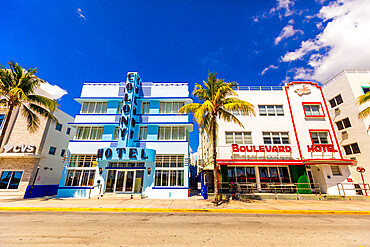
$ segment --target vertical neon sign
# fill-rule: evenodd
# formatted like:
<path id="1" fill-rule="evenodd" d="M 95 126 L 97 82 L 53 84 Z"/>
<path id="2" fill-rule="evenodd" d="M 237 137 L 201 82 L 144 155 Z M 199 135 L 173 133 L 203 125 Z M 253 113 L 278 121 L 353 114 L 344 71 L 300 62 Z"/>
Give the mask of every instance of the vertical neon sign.
<path id="1" fill-rule="evenodd" d="M 125 87 L 125 91 L 123 105 L 121 111 L 121 117 L 119 123 L 120 131 L 120 135 L 118 143 L 118 147 L 124 147 L 133 146 L 133 140 L 135 132 L 134 133 L 136 122 L 136 116 L 138 104 L 139 87 L 141 83 L 141 80 L 137 72 L 128 72 Z"/>

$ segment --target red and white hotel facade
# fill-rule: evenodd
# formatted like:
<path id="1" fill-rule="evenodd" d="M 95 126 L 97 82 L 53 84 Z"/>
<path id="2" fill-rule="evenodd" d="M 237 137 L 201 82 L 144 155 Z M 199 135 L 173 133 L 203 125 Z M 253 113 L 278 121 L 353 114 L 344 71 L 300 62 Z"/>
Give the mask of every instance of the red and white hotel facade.
<path id="1" fill-rule="evenodd" d="M 349 168 L 354 164 L 352 160 L 344 159 L 332 120 L 328 111 L 328 106 L 322 88 L 318 84 L 310 82 L 291 82 L 282 87 L 242 87 L 236 91 L 240 99 L 250 102 L 255 106 L 256 116 L 245 116 L 235 113 L 238 118 L 244 126 L 244 128 L 232 123 L 225 123 L 219 119 L 217 158 L 221 180 L 231 182 L 254 183 L 259 191 L 263 191 L 264 183 L 297 183 L 301 175 L 307 175 L 310 181 L 320 187 L 321 193 L 335 195 L 341 194 L 338 187 L 349 189 L 353 188 L 353 182 Z M 200 135 L 200 142 L 198 152 L 199 158 L 205 161 L 206 165 L 212 163 L 212 149 L 205 135 Z M 355 195 L 354 190 L 345 190 L 346 195 Z"/>

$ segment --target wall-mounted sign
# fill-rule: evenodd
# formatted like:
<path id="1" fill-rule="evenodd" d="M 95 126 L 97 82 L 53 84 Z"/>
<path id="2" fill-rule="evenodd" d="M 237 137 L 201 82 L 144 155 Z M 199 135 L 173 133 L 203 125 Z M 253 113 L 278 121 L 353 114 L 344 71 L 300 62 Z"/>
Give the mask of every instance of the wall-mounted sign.
<path id="1" fill-rule="evenodd" d="M 300 95 L 306 94 L 310 94 L 311 92 L 310 88 L 306 87 L 308 86 L 302 85 L 302 88 L 299 88 L 295 89 L 295 91 L 298 95 L 302 96 Z"/>
<path id="2" fill-rule="evenodd" d="M 313 145 L 307 145 L 308 152 L 338 152 L 338 150 L 336 150 L 333 144 L 315 144 Z"/>
<path id="3" fill-rule="evenodd" d="M 289 146 L 284 146 L 266 145 L 261 145 L 257 146 L 251 145 L 247 146 L 243 146 L 236 144 L 232 144 L 232 152 L 291 152 L 291 147 Z"/>
<path id="4" fill-rule="evenodd" d="M 154 160 L 155 154 L 155 150 L 141 148 L 133 147 L 127 147 L 123 148 L 117 147 L 115 148 L 106 148 L 98 149 L 97 154 L 97 160 L 120 160 Z"/>
<path id="5" fill-rule="evenodd" d="M 36 146 L 27 144 L 29 145 L 24 144 L 18 145 L 6 144 L 4 147 L 5 154 L 6 153 L 31 153 L 35 154 L 36 150 Z"/>

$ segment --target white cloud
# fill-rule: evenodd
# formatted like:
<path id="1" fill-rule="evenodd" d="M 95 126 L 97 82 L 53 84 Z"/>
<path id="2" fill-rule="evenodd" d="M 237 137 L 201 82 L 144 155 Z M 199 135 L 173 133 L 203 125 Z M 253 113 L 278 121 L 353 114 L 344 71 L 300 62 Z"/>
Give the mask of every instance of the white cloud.
<path id="1" fill-rule="evenodd" d="M 288 25 L 284 27 L 280 33 L 280 34 L 277 38 L 276 37 L 274 42 L 276 46 L 281 40 L 292 36 L 298 33 L 303 34 L 303 31 L 298 29 L 296 30 L 294 29 L 292 25 Z"/>
<path id="2" fill-rule="evenodd" d="M 44 96 L 54 99 L 60 99 L 63 95 L 67 94 L 67 91 L 63 89 L 56 85 L 51 85 L 50 83 L 46 82 L 40 84 L 40 88 L 48 94 Z"/>
<path id="3" fill-rule="evenodd" d="M 80 18 L 84 18 L 82 19 L 86 20 L 85 16 L 82 14 L 82 10 L 79 8 L 78 7 L 77 12 Z"/>
<path id="4" fill-rule="evenodd" d="M 284 16 L 289 16 L 295 13 L 294 12 L 291 8 L 294 6 L 294 0 L 277 0 L 277 6 L 270 9 L 270 13 L 272 13 L 279 12 L 280 19 L 282 17 L 280 12 L 283 11 L 284 12 Z"/>
<path id="5" fill-rule="evenodd" d="M 276 69 L 279 67 L 277 66 L 271 65 L 263 69 L 263 72 L 262 70 L 261 75 L 263 75 L 270 69 Z"/>
<path id="6" fill-rule="evenodd" d="M 314 38 L 302 42 L 300 47 L 292 52 L 288 52 L 282 57 L 281 61 L 286 62 L 290 62 L 303 59 L 309 56 L 307 64 L 309 67 L 304 71 L 298 69 L 294 72 L 299 78 L 305 75 L 305 79 L 310 79 L 324 82 L 342 70 L 348 68 L 366 68 L 370 67 L 370 49 L 368 49 L 370 42 L 370 7 L 369 0 L 338 0 L 330 3 L 326 6 L 322 7 L 317 15 L 323 22 L 327 24 L 319 34 Z"/>

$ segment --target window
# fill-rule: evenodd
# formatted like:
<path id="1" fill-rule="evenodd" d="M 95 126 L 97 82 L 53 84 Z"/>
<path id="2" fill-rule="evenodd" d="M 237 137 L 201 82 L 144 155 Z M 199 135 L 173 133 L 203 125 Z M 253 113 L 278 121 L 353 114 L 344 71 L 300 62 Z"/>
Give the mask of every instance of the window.
<path id="1" fill-rule="evenodd" d="M 263 136 L 264 144 L 288 144 L 290 143 L 289 138 L 288 132 L 263 132 Z"/>
<path id="2" fill-rule="evenodd" d="M 340 176 L 343 174 L 341 174 L 339 166 L 331 166 L 331 168 L 333 176 Z"/>
<path id="3" fill-rule="evenodd" d="M 113 140 L 116 141 L 118 140 L 120 133 L 120 128 L 119 127 L 115 127 L 113 136 Z"/>
<path id="4" fill-rule="evenodd" d="M 313 104 L 303 103 L 304 113 L 305 113 L 305 117 L 324 117 L 324 115 L 321 108 L 321 104 Z"/>
<path id="5" fill-rule="evenodd" d="M 5 118 L 5 114 L 0 114 L 0 126 L 1 126 Z"/>
<path id="6" fill-rule="evenodd" d="M 65 154 L 65 151 L 67 150 L 63 149 L 61 151 L 61 156 L 62 158 Z"/>
<path id="7" fill-rule="evenodd" d="M 69 167 L 92 167 L 97 166 L 93 163 L 96 162 L 96 155 L 86 154 L 81 154 L 75 155 L 77 154 L 72 154 L 69 161 Z"/>
<path id="8" fill-rule="evenodd" d="M 55 129 L 59 131 L 63 130 L 62 129 L 62 124 L 59 123 L 57 124 Z"/>
<path id="9" fill-rule="evenodd" d="M 23 171 L 2 171 L 0 179 L 0 189 L 18 189 L 20 182 L 22 177 Z"/>
<path id="10" fill-rule="evenodd" d="M 160 102 L 160 113 L 163 114 L 177 114 L 179 109 L 186 104 L 183 102 Z"/>
<path id="11" fill-rule="evenodd" d="M 68 127 L 66 131 L 66 134 L 69 135 L 70 135 L 71 130 L 72 129 Z"/>
<path id="12" fill-rule="evenodd" d="M 102 138 L 103 131 L 103 127 L 78 127 L 77 129 L 77 133 L 75 139 L 78 140 L 101 140 Z"/>
<path id="13" fill-rule="evenodd" d="M 148 127 L 146 126 L 140 126 L 139 131 L 139 140 L 147 140 L 147 131 Z"/>
<path id="14" fill-rule="evenodd" d="M 256 182 L 255 168 L 253 167 L 229 167 L 228 169 L 228 173 L 229 181 L 232 182 Z"/>
<path id="15" fill-rule="evenodd" d="M 186 134 L 185 127 L 179 126 L 181 127 L 166 127 L 160 126 L 159 129 L 158 140 L 186 140 Z"/>
<path id="16" fill-rule="evenodd" d="M 117 110 L 117 114 L 121 114 L 121 110 L 123 106 L 123 102 L 119 102 Z"/>
<path id="17" fill-rule="evenodd" d="M 86 170 L 76 169 L 75 169 L 68 170 L 68 171 L 66 179 L 65 186 L 93 186 L 94 182 L 95 174 L 95 170 Z"/>
<path id="18" fill-rule="evenodd" d="M 155 170 L 155 186 L 184 186 L 184 171 L 182 170 Z"/>
<path id="19" fill-rule="evenodd" d="M 329 144 L 328 136 L 328 132 L 326 131 L 321 131 L 317 132 L 313 131 L 315 132 L 310 132 L 313 145 L 314 144 Z"/>
<path id="20" fill-rule="evenodd" d="M 348 117 L 344 119 L 337 122 L 335 122 L 337 126 L 338 130 L 341 130 L 351 127 L 351 124 Z"/>
<path id="21" fill-rule="evenodd" d="M 262 116 L 282 116 L 284 115 L 283 106 L 281 105 L 260 105 L 258 106 L 259 110 L 259 115 Z"/>
<path id="22" fill-rule="evenodd" d="M 345 151 L 346 155 L 357 154 L 357 153 L 361 153 L 359 147 L 357 143 L 352 143 L 354 144 L 344 145 L 343 147 Z"/>
<path id="23" fill-rule="evenodd" d="M 142 114 L 149 114 L 150 108 L 150 102 L 142 102 Z"/>
<path id="24" fill-rule="evenodd" d="M 370 91 L 370 87 L 366 86 L 363 86 L 362 89 L 364 93 L 365 94 L 369 92 Z"/>
<path id="25" fill-rule="evenodd" d="M 330 104 L 332 108 L 333 108 L 338 105 L 342 103 L 343 103 L 343 101 L 340 93 L 339 95 L 338 95 L 332 99 L 330 100 L 329 101 Z"/>
<path id="26" fill-rule="evenodd" d="M 175 168 L 184 167 L 184 155 L 156 155 L 156 161 L 155 159 L 156 165 L 156 167 L 168 167 Z"/>
<path id="27" fill-rule="evenodd" d="M 226 144 L 252 144 L 252 141 L 251 132 L 225 132 L 226 138 Z"/>
<path id="28" fill-rule="evenodd" d="M 84 102 L 82 108 L 82 112 L 80 113 L 89 114 L 102 114 L 107 112 L 107 110 L 108 102 Z"/>
<path id="29" fill-rule="evenodd" d="M 272 182 L 279 183 L 290 183 L 290 178 L 289 174 L 288 169 L 287 167 L 259 167 L 260 181 L 262 183 L 268 183 Z"/>
<path id="30" fill-rule="evenodd" d="M 52 145 L 49 150 L 49 154 L 51 155 L 55 155 L 56 149 L 56 147 L 52 147 Z"/>
<path id="31" fill-rule="evenodd" d="M 136 167 L 145 168 L 145 163 L 143 162 L 109 162 L 109 167 Z"/>

